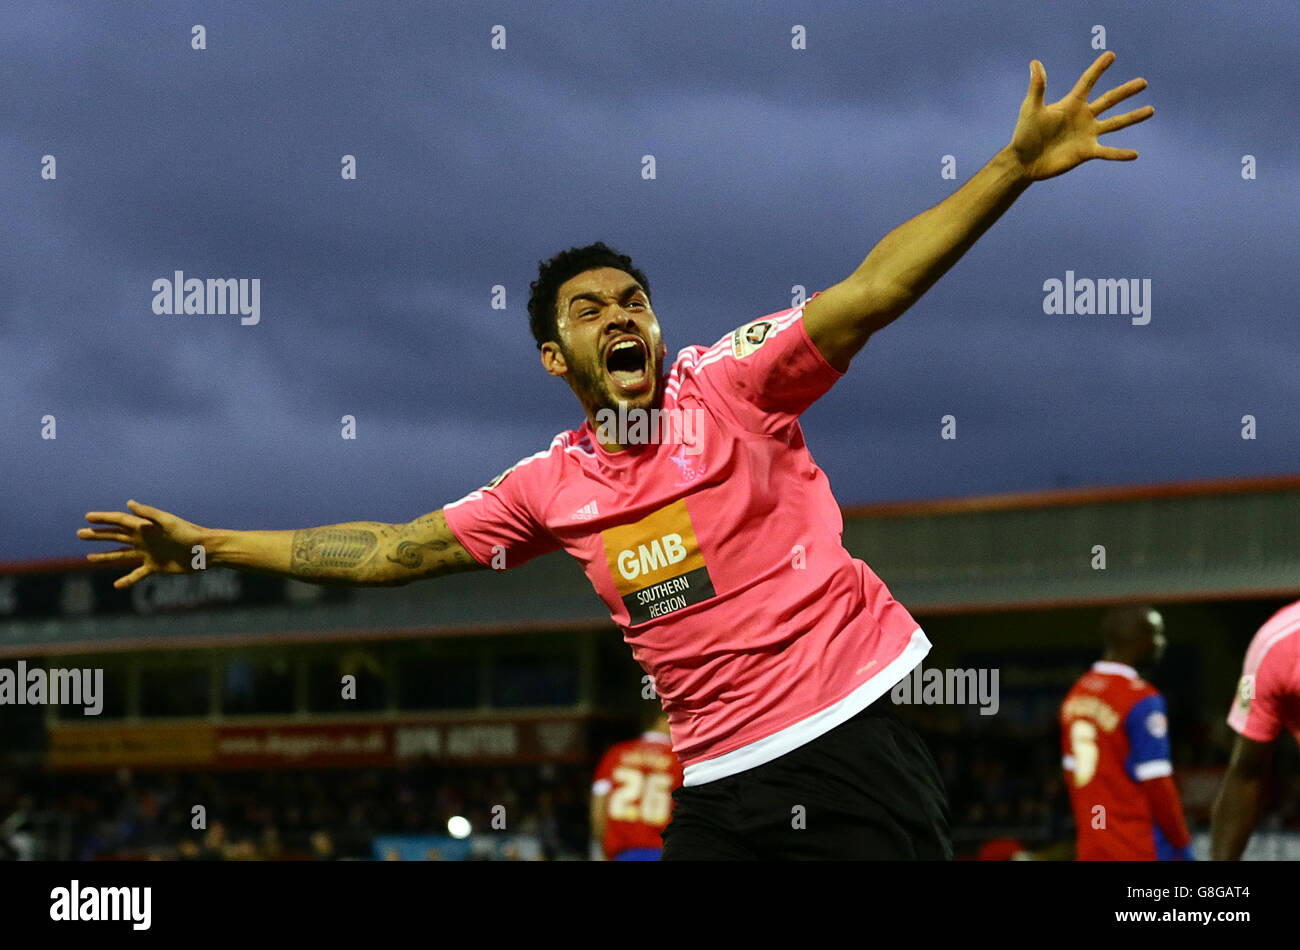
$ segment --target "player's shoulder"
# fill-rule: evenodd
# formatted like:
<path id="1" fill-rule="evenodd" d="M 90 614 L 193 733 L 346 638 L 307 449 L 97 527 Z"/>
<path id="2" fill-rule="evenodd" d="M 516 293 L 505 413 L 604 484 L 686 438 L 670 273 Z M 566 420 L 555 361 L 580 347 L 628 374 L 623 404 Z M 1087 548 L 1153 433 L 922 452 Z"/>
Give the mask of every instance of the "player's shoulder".
<path id="1" fill-rule="evenodd" d="M 1284 607 L 1271 616 L 1255 633 L 1247 650 L 1247 666 L 1257 669 L 1267 661 L 1280 662 L 1284 665 L 1300 662 L 1300 600 Z"/>
<path id="2" fill-rule="evenodd" d="M 544 472 L 548 476 L 553 469 L 573 460 L 574 456 L 594 456 L 595 452 L 589 428 L 585 426 L 576 429 L 562 431 L 553 437 L 547 448 L 521 459 L 499 475 L 486 487 L 491 488 L 500 483 L 507 477 L 517 472 L 525 472 L 530 476 L 542 476 Z"/>
<path id="3" fill-rule="evenodd" d="M 478 502 L 490 495 L 498 496 L 503 492 L 511 494 L 528 490 L 528 486 L 553 485 L 561 476 L 560 467 L 570 460 L 570 453 L 594 454 L 589 434 L 580 429 L 561 432 L 555 436 L 546 449 L 522 458 L 498 474 L 483 486 L 444 506 L 444 510 L 450 510 L 467 503 Z"/>
<path id="4" fill-rule="evenodd" d="M 1144 699 L 1150 695 L 1159 693 L 1155 687 L 1141 676 L 1134 668 L 1126 664 L 1103 660 L 1095 663 L 1088 673 L 1081 680 L 1090 689 L 1106 695 L 1108 701 L 1126 706 Z"/>
<path id="5" fill-rule="evenodd" d="M 1152 705 L 1163 705 L 1164 701 L 1163 695 L 1157 687 L 1147 681 L 1139 679 L 1131 684 L 1130 693 L 1133 706 L 1141 704 Z"/>
<path id="6" fill-rule="evenodd" d="M 1300 624 L 1300 599 L 1280 608 L 1263 623 L 1257 634 L 1266 632 L 1275 633 L 1293 629 Z"/>
<path id="7" fill-rule="evenodd" d="M 1163 698 L 1157 687 L 1139 676 L 1132 677 L 1113 677 L 1109 694 L 1113 704 L 1125 711 L 1131 712 L 1135 707 L 1157 705 L 1163 704 Z"/>
<path id="8" fill-rule="evenodd" d="M 1090 668 L 1077 679 L 1070 690 L 1070 694 L 1097 694 L 1107 691 L 1113 684 L 1113 678 Z"/>
<path id="9" fill-rule="evenodd" d="M 679 350 L 669 369 L 666 382 L 670 392 L 684 381 L 700 373 L 704 367 L 715 363 L 727 354 L 726 345 L 729 337 L 725 337 L 710 345 L 696 344 L 687 346 Z"/>
<path id="10" fill-rule="evenodd" d="M 763 348 L 779 335 L 792 329 L 800 322 L 808 301 L 746 321 L 708 345 L 690 345 L 678 351 L 669 373 L 669 381 L 698 373 L 707 367 L 724 360 L 739 361 L 748 358 Z"/>
<path id="11" fill-rule="evenodd" d="M 1140 729 L 1151 736 L 1159 739 L 1167 736 L 1169 727 L 1167 710 L 1162 695 L 1152 687 L 1152 691 L 1133 702 L 1128 711 L 1127 717 L 1131 727 Z"/>
<path id="12" fill-rule="evenodd" d="M 1159 692 L 1153 685 L 1139 677 L 1105 669 L 1093 667 L 1079 677 L 1067 693 L 1062 702 L 1061 711 L 1062 715 L 1084 703 L 1093 702 L 1103 702 L 1118 714 L 1123 715 L 1135 705 L 1154 695 L 1159 697 Z"/>

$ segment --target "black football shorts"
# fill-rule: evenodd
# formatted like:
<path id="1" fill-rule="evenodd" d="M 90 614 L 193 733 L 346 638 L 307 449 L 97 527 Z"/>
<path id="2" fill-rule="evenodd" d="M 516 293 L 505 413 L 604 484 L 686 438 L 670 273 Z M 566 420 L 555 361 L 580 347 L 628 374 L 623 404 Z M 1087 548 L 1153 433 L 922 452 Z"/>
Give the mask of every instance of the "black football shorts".
<path id="1" fill-rule="evenodd" d="M 700 785 L 679 787 L 674 793 L 672 819 L 663 833 L 663 860 L 952 860 L 947 799 L 936 763 L 916 731 L 893 712 L 886 696 L 844 723 L 812 741 L 763 765 Z"/>

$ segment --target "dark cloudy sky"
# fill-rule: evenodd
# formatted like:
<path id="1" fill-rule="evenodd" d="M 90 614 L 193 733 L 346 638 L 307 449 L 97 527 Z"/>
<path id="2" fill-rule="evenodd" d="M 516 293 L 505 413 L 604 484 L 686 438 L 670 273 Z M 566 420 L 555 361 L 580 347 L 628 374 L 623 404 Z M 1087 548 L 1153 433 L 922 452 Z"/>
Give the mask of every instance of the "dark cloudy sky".
<path id="1" fill-rule="evenodd" d="M 1300 3 L 777 2 L 63 3 L 41 0 L 0 9 L 0 200 L 7 233 L 0 275 L 0 560 L 81 554 L 82 513 L 137 498 L 209 526 L 287 528 L 355 519 L 404 521 L 456 499 L 582 420 L 570 390 L 542 372 L 526 323 L 527 289 L 541 257 L 600 238 L 626 253 L 648 274 L 670 352 L 789 305 L 793 284 L 819 290 L 847 276 L 887 231 L 949 195 L 1010 138 L 1034 57 L 1046 64 L 1049 102 L 1065 94 L 1091 60 L 1094 24 L 1118 57 L 1096 92 L 1141 74 L 1151 87 L 1121 108 L 1155 105 L 1155 118 L 1104 140 L 1142 152 L 1137 163 L 1095 163 L 1034 186 L 918 305 L 869 343 L 844 381 L 803 418 L 809 444 L 843 504 L 1300 471 L 1300 120 Z M 261 279 L 261 324 L 242 327 L 237 316 L 155 316 L 152 282 L 177 270 L 193 276 Z M 1077 276 L 1152 280 L 1152 321 L 1043 313 L 1044 280 Z M 939 439 L 942 415 L 958 418 L 957 441 Z M 341 180 L 343 154 L 357 156 L 358 180 Z M 358 418 L 357 440 L 339 438 L 343 414 Z M 1239 437 L 1244 414 L 1257 417 L 1258 439 Z M 494 284 L 507 287 L 507 310 L 490 308 Z M 207 50 L 191 50 L 192 25 L 205 26 Z M 42 156 L 56 157 L 57 180 L 41 180 Z M 642 155 L 655 155 L 657 179 L 642 180 Z M 40 438 L 44 415 L 57 418 L 57 440 Z M 793 25 L 806 27 L 807 50 L 791 49 Z M 1258 179 L 1242 180 L 1242 156 L 1256 158 Z M 941 156 L 951 154 L 959 180 L 941 178 Z M 506 50 L 490 48 L 494 25 L 506 26 Z"/>

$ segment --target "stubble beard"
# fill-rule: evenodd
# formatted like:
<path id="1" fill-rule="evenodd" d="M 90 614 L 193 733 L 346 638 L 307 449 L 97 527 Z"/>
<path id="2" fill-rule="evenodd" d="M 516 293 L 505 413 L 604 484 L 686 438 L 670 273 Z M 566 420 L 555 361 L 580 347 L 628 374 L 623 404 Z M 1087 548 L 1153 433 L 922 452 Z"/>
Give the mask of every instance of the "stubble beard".
<path id="1" fill-rule="evenodd" d="M 561 350 L 570 369 L 571 385 L 575 394 L 584 408 L 593 416 L 603 408 L 617 412 L 621 402 L 628 404 L 629 409 L 638 404 L 645 397 L 638 397 L 635 401 L 618 397 L 613 391 L 611 382 L 606 374 L 593 363 L 574 359 L 561 343 Z M 660 382 L 653 357 L 648 357 L 648 367 L 653 379 L 649 403 L 642 407 L 648 410 L 653 406 L 660 392 Z"/>

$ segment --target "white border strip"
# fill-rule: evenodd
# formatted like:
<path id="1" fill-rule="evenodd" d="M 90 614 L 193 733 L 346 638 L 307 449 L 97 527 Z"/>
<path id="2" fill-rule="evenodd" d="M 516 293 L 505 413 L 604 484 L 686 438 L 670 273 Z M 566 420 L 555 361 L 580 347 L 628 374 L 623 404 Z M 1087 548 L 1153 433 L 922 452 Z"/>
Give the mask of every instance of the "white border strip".
<path id="1" fill-rule="evenodd" d="M 685 766 L 683 786 L 699 785 L 759 766 L 801 746 L 842 724 L 881 697 L 915 668 L 930 651 L 932 645 L 919 626 L 901 654 L 874 676 L 867 680 L 847 696 L 822 710 L 777 732 L 719 756 Z"/>

